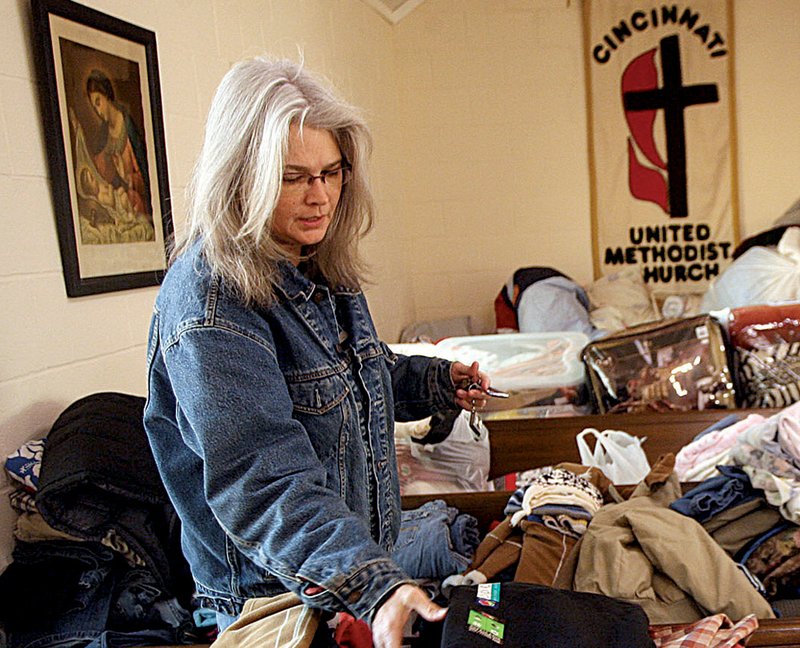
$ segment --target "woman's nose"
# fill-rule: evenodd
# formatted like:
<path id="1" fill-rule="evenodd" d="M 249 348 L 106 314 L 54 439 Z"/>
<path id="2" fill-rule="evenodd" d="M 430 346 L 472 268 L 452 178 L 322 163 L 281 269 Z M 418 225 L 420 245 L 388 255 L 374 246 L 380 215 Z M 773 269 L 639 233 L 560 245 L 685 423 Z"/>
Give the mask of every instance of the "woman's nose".
<path id="1" fill-rule="evenodd" d="M 316 177 L 312 181 L 306 192 L 306 201 L 316 204 L 323 203 L 327 203 L 330 199 L 327 188 L 322 179 L 323 178 Z"/>

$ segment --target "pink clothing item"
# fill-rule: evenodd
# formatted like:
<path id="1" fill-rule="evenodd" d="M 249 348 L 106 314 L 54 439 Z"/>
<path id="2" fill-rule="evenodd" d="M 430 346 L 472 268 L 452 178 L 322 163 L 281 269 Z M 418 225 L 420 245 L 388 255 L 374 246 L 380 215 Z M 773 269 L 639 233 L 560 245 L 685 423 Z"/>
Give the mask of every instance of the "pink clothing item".
<path id="1" fill-rule="evenodd" d="M 656 648 L 733 648 L 744 645 L 743 641 L 752 634 L 758 627 L 758 621 L 755 615 L 746 616 L 734 625 L 725 614 L 717 614 L 702 619 L 692 624 L 677 626 L 673 625 L 661 626 L 651 626 L 649 633 L 655 644 Z"/>
<path id="2" fill-rule="evenodd" d="M 765 418 L 759 414 L 750 414 L 746 418 L 720 430 L 715 430 L 706 434 L 684 446 L 676 455 L 675 469 L 681 479 L 694 468 L 698 466 L 704 459 L 721 453 L 733 447 L 739 434 L 752 426 L 763 422 Z"/>

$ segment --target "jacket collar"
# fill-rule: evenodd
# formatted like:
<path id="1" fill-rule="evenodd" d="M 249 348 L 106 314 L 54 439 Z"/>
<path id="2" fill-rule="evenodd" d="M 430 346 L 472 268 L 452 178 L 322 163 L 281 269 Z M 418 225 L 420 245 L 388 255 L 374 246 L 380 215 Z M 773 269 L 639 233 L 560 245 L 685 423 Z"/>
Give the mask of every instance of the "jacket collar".
<path id="1" fill-rule="evenodd" d="M 283 295 L 287 300 L 301 299 L 306 302 L 311 298 L 315 289 L 316 285 L 301 273 L 294 265 L 287 261 L 278 261 L 278 272 L 280 276 L 280 280 L 277 285 L 277 291 Z"/>
<path id="2" fill-rule="evenodd" d="M 312 296 L 317 285 L 313 281 L 309 279 L 294 265 L 287 261 L 278 261 L 278 270 L 281 279 L 276 289 L 287 299 L 292 300 L 300 298 L 307 302 Z M 352 296 L 359 293 L 360 289 L 354 289 L 343 286 L 339 286 L 330 290 L 332 293 Z"/>

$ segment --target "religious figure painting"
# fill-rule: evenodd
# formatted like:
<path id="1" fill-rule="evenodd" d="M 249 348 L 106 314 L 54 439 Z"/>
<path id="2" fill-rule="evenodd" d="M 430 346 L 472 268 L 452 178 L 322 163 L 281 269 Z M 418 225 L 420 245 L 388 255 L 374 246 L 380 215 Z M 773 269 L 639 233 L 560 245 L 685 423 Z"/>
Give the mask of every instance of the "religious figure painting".
<path id="1" fill-rule="evenodd" d="M 166 247 L 172 233 L 155 40 L 156 34 L 67 0 L 32 0 L 42 91 L 42 108 L 66 290 L 69 297 L 157 285 L 166 269 Z"/>

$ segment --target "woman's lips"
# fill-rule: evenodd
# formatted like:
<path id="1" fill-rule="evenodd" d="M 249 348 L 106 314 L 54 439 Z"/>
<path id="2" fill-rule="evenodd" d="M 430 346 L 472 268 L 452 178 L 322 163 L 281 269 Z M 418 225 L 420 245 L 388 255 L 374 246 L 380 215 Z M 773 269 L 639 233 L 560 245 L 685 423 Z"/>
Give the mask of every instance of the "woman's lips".
<path id="1" fill-rule="evenodd" d="M 303 225 L 309 227 L 313 227 L 318 225 L 322 223 L 326 219 L 326 215 L 318 215 L 320 216 L 303 217 L 299 218 L 299 222 Z"/>

